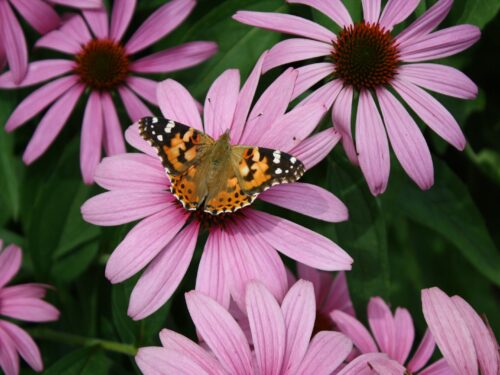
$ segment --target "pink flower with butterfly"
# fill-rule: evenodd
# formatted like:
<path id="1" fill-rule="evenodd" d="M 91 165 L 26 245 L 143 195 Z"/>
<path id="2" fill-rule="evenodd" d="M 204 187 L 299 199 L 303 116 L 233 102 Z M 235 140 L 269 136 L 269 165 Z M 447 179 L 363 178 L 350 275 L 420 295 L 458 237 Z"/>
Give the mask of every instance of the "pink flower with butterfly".
<path id="1" fill-rule="evenodd" d="M 11 319 L 29 322 L 45 322 L 54 321 L 59 318 L 59 311 L 53 306 L 43 300 L 48 286 L 43 284 L 30 283 L 8 286 L 7 285 L 19 271 L 22 261 L 22 250 L 17 246 L 12 244 L 3 249 L 3 243 L 0 239 L 0 317 L 5 317 L 10 320 L 0 319 L 0 366 L 6 375 L 18 375 L 20 366 L 19 355 L 36 371 L 40 373 L 43 369 L 43 362 L 37 345 L 26 331 L 13 323 Z"/>
<path id="2" fill-rule="evenodd" d="M 9 89 L 30 86 L 51 80 L 33 92 L 20 103 L 7 121 L 5 130 L 12 131 L 23 125 L 47 108 L 24 153 L 23 161 L 29 165 L 42 155 L 55 140 L 82 96 L 88 91 L 81 132 L 80 165 L 84 182 L 89 184 L 93 182 L 94 171 L 101 158 L 101 147 L 108 156 L 126 152 L 123 134 L 113 97 L 116 92 L 123 103 L 127 113 L 132 121 L 152 114 L 142 99 L 156 105 L 156 82 L 137 75 L 145 73 L 167 73 L 190 67 L 206 60 L 218 50 L 214 42 L 190 42 L 136 59 L 134 55 L 144 50 L 168 34 L 182 23 L 194 8 L 195 0 L 171 0 L 150 15 L 126 42 L 122 40 L 135 10 L 136 0 L 115 0 L 110 18 L 107 9 L 83 10 L 83 16 L 73 15 L 58 29 L 47 34 L 37 41 L 36 46 L 50 49 L 70 55 L 72 59 L 62 58 L 37 61 L 29 64 L 26 77 L 17 84 L 13 71 L 8 71 L 0 76 L 0 88 Z"/>
<path id="3" fill-rule="evenodd" d="M 87 9 L 98 8 L 102 5 L 102 0 L 4 0 L 0 2 L 0 72 L 7 64 L 12 72 L 12 78 L 15 83 L 20 83 L 28 71 L 28 49 L 25 36 L 20 24 L 15 15 L 13 8 L 19 13 L 30 26 L 40 34 L 44 34 L 58 27 L 61 23 L 61 19 L 51 4 L 59 4 Z"/>
<path id="4" fill-rule="evenodd" d="M 197 274 L 196 289 L 207 294 L 227 308 L 231 299 L 243 310 L 245 286 L 250 279 L 261 280 L 280 302 L 289 287 L 284 265 L 276 250 L 295 260 L 323 270 L 350 270 L 352 258 L 332 241 L 308 229 L 287 220 L 250 207 L 241 208 L 256 198 L 323 221 L 334 222 L 347 220 L 347 207 L 330 192 L 309 183 L 280 183 L 296 181 L 299 170 L 312 168 L 328 154 L 340 138 L 333 128 L 309 136 L 325 113 L 324 106 L 316 103 L 297 107 L 286 113 L 298 73 L 290 68 L 268 87 L 252 107 L 252 103 L 258 83 L 264 57 L 261 58 L 240 91 L 239 70 L 228 70 L 218 77 L 209 90 L 205 101 L 203 123 L 194 99 L 183 86 L 171 79 L 158 84 L 158 102 L 165 119 L 148 118 L 133 125 L 125 132 L 128 142 L 142 152 L 118 155 L 104 159 L 96 170 L 95 181 L 109 191 L 92 198 L 81 207 L 85 221 L 102 226 L 117 225 L 140 220 L 110 256 L 106 268 L 106 277 L 113 283 L 122 282 L 145 268 L 131 295 L 128 314 L 136 320 L 152 314 L 167 301 L 179 285 L 191 262 L 199 234 L 206 229 L 208 233 Z M 211 202 L 216 195 L 222 200 L 215 212 Z M 220 159 L 220 148 L 232 163 Z M 225 185 L 216 180 L 224 178 Z"/>
<path id="5" fill-rule="evenodd" d="M 262 28 L 299 36 L 279 42 L 270 51 L 264 65 L 264 72 L 281 65 L 317 58 L 326 60 L 299 67 L 298 83 L 292 96 L 297 97 L 323 80 L 328 80 L 306 99 L 311 102 L 318 101 L 332 108 L 332 123 L 342 136 L 342 143 L 348 157 L 354 164 L 359 165 L 372 193 L 377 196 L 386 190 L 390 172 L 389 142 L 404 171 L 422 189 L 429 189 L 434 183 L 434 174 L 431 153 L 419 127 L 402 103 L 403 100 L 420 119 L 442 138 L 459 150 L 464 150 L 466 140 L 460 127 L 449 111 L 425 90 L 463 99 L 474 99 L 478 91 L 477 86 L 464 74 L 455 68 L 441 64 L 424 62 L 455 55 L 473 45 L 480 38 L 480 29 L 472 25 L 460 25 L 434 31 L 451 9 L 453 0 L 439 0 L 406 28 L 396 34 L 393 27 L 408 19 L 421 0 L 389 0 L 382 10 L 382 0 L 362 0 L 363 21 L 355 23 L 341 0 L 287 0 L 288 3 L 308 5 L 322 13 L 340 26 L 341 31 L 336 34 L 322 25 L 294 15 L 247 11 L 239 11 L 232 17 L 240 22 Z M 352 130 L 353 108 L 357 108 L 355 119 L 355 137 Z"/>

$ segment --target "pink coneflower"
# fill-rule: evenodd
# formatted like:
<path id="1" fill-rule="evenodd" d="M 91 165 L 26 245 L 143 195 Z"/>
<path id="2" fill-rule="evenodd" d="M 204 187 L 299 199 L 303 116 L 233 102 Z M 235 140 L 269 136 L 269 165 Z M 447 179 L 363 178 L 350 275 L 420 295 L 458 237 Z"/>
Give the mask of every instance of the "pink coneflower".
<path id="1" fill-rule="evenodd" d="M 442 359 L 423 369 L 434 352 L 435 342 L 429 331 L 426 332 L 412 359 L 408 360 L 409 355 L 413 345 L 415 333 L 412 318 L 407 309 L 398 307 L 394 315 L 384 301 L 379 297 L 370 298 L 368 306 L 368 320 L 372 334 L 355 318 L 339 310 L 332 312 L 331 317 L 340 331 L 347 335 L 353 342 L 356 348 L 362 353 L 383 352 L 403 366 L 412 374 L 421 374 L 426 375 L 437 374 L 441 371 L 449 371 L 446 362 Z"/>
<path id="2" fill-rule="evenodd" d="M 149 109 L 137 95 L 152 103 L 156 102 L 155 96 L 156 82 L 134 75 L 138 73 L 166 73 L 196 65 L 213 55 L 218 48 L 213 42 L 190 42 L 133 61 L 131 56 L 151 45 L 175 29 L 189 14 L 195 6 L 195 0 L 172 0 L 155 11 L 123 45 L 121 41 L 134 12 L 136 1 L 116 0 L 108 26 L 108 12 L 104 9 L 83 11 L 84 18 L 78 15 L 73 16 L 59 29 L 47 34 L 35 43 L 39 47 L 45 47 L 71 55 L 73 59 L 44 60 L 31 63 L 25 78 L 17 86 L 10 71 L 0 76 L 0 88 L 10 88 L 30 86 L 52 78 L 63 76 L 39 88 L 22 101 L 7 121 L 6 130 L 11 131 L 22 125 L 46 108 L 50 106 L 37 128 L 23 156 L 24 163 L 30 164 L 44 153 L 59 133 L 85 90 L 90 93 L 83 118 L 80 154 L 80 162 L 83 178 L 86 183 L 92 183 L 95 169 L 101 158 L 102 145 L 109 156 L 125 152 L 125 145 L 112 94 L 117 91 L 130 118 L 135 121 L 144 116 L 150 115 Z"/>
<path id="3" fill-rule="evenodd" d="M 5 286 L 16 275 L 20 268 L 22 259 L 22 252 L 20 248 L 14 245 L 9 245 L 2 251 L 3 243 L 0 239 L 0 317 L 5 317 L 13 319 L 31 322 L 45 322 L 57 320 L 59 316 L 58 309 L 41 299 L 45 296 L 47 285 L 33 283 L 10 286 Z M 19 354 L 34 370 L 39 372 L 43 370 L 42 358 L 36 344 L 26 331 L 9 321 L 0 319 L 0 366 L 7 375 L 17 375 L 19 371 Z"/>
<path id="4" fill-rule="evenodd" d="M 499 346 L 493 333 L 490 328 L 467 302 L 459 296 L 450 297 L 437 287 L 422 290 L 422 306 L 425 319 L 445 360 L 454 373 L 468 375 L 498 375 L 500 368 Z"/>
<path id="5" fill-rule="evenodd" d="M 282 41 L 271 49 L 264 64 L 264 72 L 280 65 L 318 57 L 328 57 L 329 62 L 321 62 L 301 67 L 294 96 L 298 96 L 324 78 L 329 78 L 329 82 L 311 94 L 307 101 L 319 101 L 329 106 L 333 104 L 332 121 L 336 129 L 341 133 L 343 146 L 352 163 L 359 164 L 373 195 L 383 194 L 387 185 L 390 169 L 389 141 L 402 167 L 421 189 L 428 189 L 433 185 L 434 177 L 431 155 L 421 131 L 401 102 L 391 91 L 395 91 L 429 127 L 445 140 L 458 149 L 463 150 L 466 140 L 457 122 L 445 108 L 423 88 L 446 95 L 466 99 L 473 99 L 477 94 L 477 87 L 469 78 L 455 68 L 439 64 L 421 62 L 450 56 L 462 51 L 474 44 L 480 37 L 480 29 L 471 25 L 460 25 L 432 32 L 448 14 L 453 0 L 440 0 L 409 26 L 397 35 L 392 34 L 394 26 L 404 21 L 417 7 L 419 0 L 390 0 L 381 12 L 381 0 L 362 0 L 364 20 L 355 24 L 341 0 L 288 0 L 289 3 L 305 4 L 317 9 L 338 24 L 342 29 L 337 35 L 317 23 L 293 15 L 242 11 L 233 16 L 236 20 L 250 25 L 305 37 Z M 358 97 L 354 141 L 351 130 L 352 110 L 355 106 L 354 99 Z"/>
<path id="6" fill-rule="evenodd" d="M 138 124 L 134 124 L 126 132 L 127 142 L 146 154 L 125 154 L 107 158 L 97 167 L 95 181 L 109 191 L 89 200 L 81 207 L 84 219 L 97 225 L 117 225 L 141 219 L 111 255 L 106 267 L 106 275 L 112 283 L 122 282 L 147 266 L 132 293 L 128 313 L 135 319 L 141 319 L 155 311 L 167 301 L 180 283 L 191 261 L 200 227 L 210 229 L 198 270 L 196 289 L 206 293 L 228 308 L 231 296 L 241 308 L 244 304 L 244 289 L 248 280 L 255 279 L 262 281 L 280 301 L 288 289 L 285 267 L 276 250 L 298 261 L 323 270 L 347 270 L 351 268 L 352 258 L 332 241 L 290 221 L 248 207 L 232 213 L 213 215 L 200 209 L 193 211 L 185 210 L 169 189 L 171 184 L 154 148 L 140 137 Z M 325 113 L 324 107 L 319 104 L 311 104 L 285 113 L 292 93 L 297 72 L 291 69 L 282 74 L 262 95 L 250 111 L 251 105 L 261 72 L 262 57 L 241 90 L 239 72 L 235 70 L 227 70 L 213 83 L 206 97 L 203 126 L 195 101 L 185 88 L 173 80 L 166 80 L 158 85 L 158 102 L 165 118 L 203 130 L 215 139 L 229 136 L 231 144 L 257 145 L 288 152 L 309 169 L 320 161 L 339 140 L 332 128 L 307 138 Z M 335 222 L 347 220 L 347 208 L 337 197 L 322 188 L 306 183 L 293 183 L 275 186 L 258 196 L 262 200 L 324 221 Z"/>
<path id="7" fill-rule="evenodd" d="M 65 5 L 83 8 L 97 8 L 102 5 L 102 0 L 82 0 L 78 1 L 70 0 L 55 1 L 35 0 L 2 0 L 0 3 L 0 72 L 7 63 L 12 72 L 13 79 L 15 83 L 19 83 L 25 76 L 28 68 L 28 50 L 26 40 L 22 29 L 15 15 L 11 5 L 15 8 L 28 24 L 40 34 L 44 34 L 52 30 L 60 25 L 61 21 L 57 13 L 49 3 L 54 3 L 58 2 Z"/>
<path id="8" fill-rule="evenodd" d="M 281 304 L 264 285 L 256 281 L 249 282 L 246 296 L 245 311 L 248 316 L 253 344 L 251 349 L 241 328 L 224 306 L 199 291 L 193 291 L 186 294 L 186 301 L 190 315 L 199 333 L 204 339 L 209 351 L 185 337 L 167 329 L 161 330 L 160 337 L 163 346 L 140 348 L 135 360 L 144 375 L 155 374 L 196 374 L 279 375 L 283 374 L 298 375 L 329 375 L 340 367 L 352 349 L 352 342 L 341 333 L 329 331 L 320 332 L 311 338 L 314 324 L 315 306 L 313 286 L 310 282 L 300 280 L 288 291 Z M 345 375 L 374 374 L 368 364 L 383 365 L 389 360 L 379 355 L 368 355 L 341 370 L 339 374 Z"/>

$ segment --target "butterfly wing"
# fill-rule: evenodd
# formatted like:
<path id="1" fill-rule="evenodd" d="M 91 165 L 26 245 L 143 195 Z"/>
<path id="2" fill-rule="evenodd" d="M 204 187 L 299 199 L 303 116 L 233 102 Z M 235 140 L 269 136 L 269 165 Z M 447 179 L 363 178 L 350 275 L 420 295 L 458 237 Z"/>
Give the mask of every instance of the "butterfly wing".
<path id="1" fill-rule="evenodd" d="M 140 135 L 156 149 L 162 163 L 170 177 L 184 174 L 189 168 L 197 163 L 203 156 L 209 146 L 214 143 L 213 139 L 207 135 L 189 126 L 163 118 L 153 117 L 143 117 L 139 122 Z"/>
<path id="2" fill-rule="evenodd" d="M 223 184 L 220 189 L 216 190 L 215 194 L 207 197 L 204 208 L 204 211 L 213 215 L 224 213 L 234 212 L 242 208 L 251 204 L 256 198 L 258 194 L 247 194 L 242 190 L 239 179 L 234 172 L 223 178 Z"/>

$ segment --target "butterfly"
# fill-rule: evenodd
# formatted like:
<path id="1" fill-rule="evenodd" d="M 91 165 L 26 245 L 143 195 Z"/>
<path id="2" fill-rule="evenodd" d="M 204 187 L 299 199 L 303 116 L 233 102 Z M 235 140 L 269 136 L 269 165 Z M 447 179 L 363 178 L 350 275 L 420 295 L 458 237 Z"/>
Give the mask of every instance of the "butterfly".
<path id="1" fill-rule="evenodd" d="M 167 119 L 155 117 L 144 117 L 138 123 L 141 136 L 155 148 L 171 182 L 171 191 L 187 210 L 196 210 L 200 209 L 213 215 L 235 211 L 251 204 L 260 193 L 277 184 L 295 182 L 304 174 L 305 170 L 303 163 L 291 155 L 277 150 L 253 146 L 231 145 L 228 131 L 215 140 L 208 135 L 189 126 Z"/>

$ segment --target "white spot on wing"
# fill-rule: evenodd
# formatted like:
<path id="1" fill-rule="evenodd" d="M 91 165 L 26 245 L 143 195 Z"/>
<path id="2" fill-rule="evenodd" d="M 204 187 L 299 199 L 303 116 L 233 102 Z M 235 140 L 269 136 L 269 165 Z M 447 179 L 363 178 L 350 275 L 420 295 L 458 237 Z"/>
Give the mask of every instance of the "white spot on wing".
<path id="1" fill-rule="evenodd" d="M 278 175 L 282 173 L 283 172 L 282 169 L 278 168 L 275 170 L 275 173 Z"/>
<path id="2" fill-rule="evenodd" d="M 155 117 L 152 118 L 152 123 L 154 124 L 159 122 L 159 119 Z"/>
<path id="3" fill-rule="evenodd" d="M 168 121 L 167 126 L 166 124 L 164 131 L 165 129 L 165 133 L 171 133 L 171 130 L 175 127 L 175 123 L 172 121 Z"/>
<path id="4" fill-rule="evenodd" d="M 163 141 L 163 137 L 160 133 L 160 135 L 157 135 L 157 138 L 160 142 Z"/>
<path id="5" fill-rule="evenodd" d="M 295 164 L 297 160 L 295 157 L 291 157 L 290 159 L 290 163 L 293 164 Z"/>

